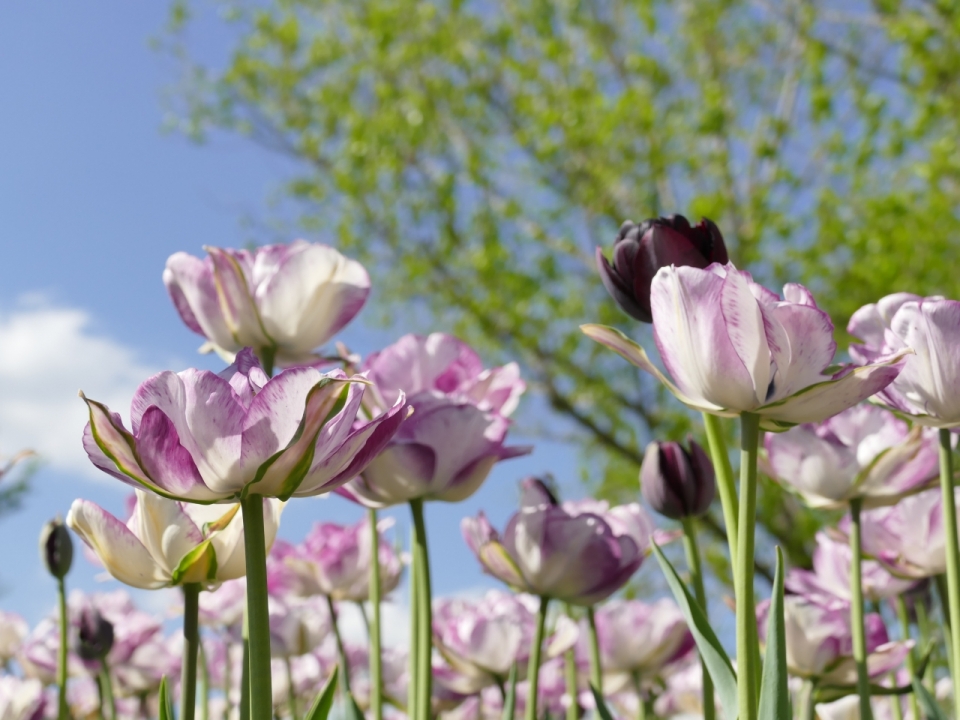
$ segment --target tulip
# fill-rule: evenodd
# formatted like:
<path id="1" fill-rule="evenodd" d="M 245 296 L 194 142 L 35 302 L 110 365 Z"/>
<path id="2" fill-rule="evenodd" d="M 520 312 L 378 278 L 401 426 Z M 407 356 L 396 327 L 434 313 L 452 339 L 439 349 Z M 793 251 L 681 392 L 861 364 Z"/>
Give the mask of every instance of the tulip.
<path id="1" fill-rule="evenodd" d="M 675 520 L 700 516 L 706 513 L 715 495 L 716 486 L 713 466 L 700 445 L 688 438 L 689 451 L 676 442 L 655 442 L 648 444 L 640 474 L 641 491 L 644 498 L 654 511 Z"/>
<path id="2" fill-rule="evenodd" d="M 809 506 L 817 508 L 844 508 L 852 499 L 860 499 L 865 508 L 893 504 L 907 494 L 921 490 L 938 476 L 938 451 L 936 434 L 919 428 L 910 429 L 906 423 L 880 407 L 858 404 L 819 424 L 804 424 L 780 434 L 766 436 L 766 446 L 772 476 L 799 494 Z"/>
<path id="3" fill-rule="evenodd" d="M 596 501 L 558 504 L 542 481 L 530 477 L 522 482 L 521 509 L 509 519 L 502 536 L 493 529 L 482 512 L 475 518 L 466 518 L 460 523 L 464 538 L 487 572 L 518 591 L 558 599 L 578 606 L 589 606 L 604 600 L 623 586 L 640 566 L 649 548 L 653 525 L 638 503 L 610 508 L 605 503 Z"/>
<path id="4" fill-rule="evenodd" d="M 722 234 L 714 223 L 705 218 L 695 227 L 681 214 L 669 217 L 645 220 L 639 225 L 627 220 L 620 228 L 613 251 L 613 264 L 608 261 L 599 246 L 596 250 L 597 267 L 604 286 L 623 311 L 641 322 L 652 323 L 650 294 L 652 281 L 659 268 L 672 265 L 705 268 L 713 262 L 725 264 L 729 261 Z"/>
<path id="5" fill-rule="evenodd" d="M 784 611 L 786 638 L 786 651 L 788 671 L 795 676 L 812 680 L 821 685 L 852 687 L 857 681 L 856 666 L 852 655 L 853 644 L 849 613 L 845 610 L 821 605 L 806 597 L 798 595 L 789 595 L 784 598 Z M 910 641 L 890 641 L 882 619 L 877 613 L 870 613 L 866 618 L 867 665 L 869 677 L 876 678 L 886 675 L 900 666 L 912 646 Z M 757 613 L 761 639 L 765 639 L 766 619 L 770 604 L 768 600 L 758 604 Z"/>
<path id="6" fill-rule="evenodd" d="M 49 573 L 58 580 L 62 580 L 68 574 L 72 564 L 73 552 L 72 540 L 68 531 L 61 519 L 57 518 L 46 523 L 41 530 L 40 541 L 40 551 L 41 557 Z"/>
<path id="7" fill-rule="evenodd" d="M 332 523 L 317 523 L 305 539 L 285 561 L 288 566 L 293 568 L 301 582 L 301 591 L 305 594 L 318 594 L 327 596 L 338 602 L 343 601 L 364 602 L 369 596 L 371 557 L 371 535 L 368 519 L 347 527 Z M 382 593 L 386 594 L 395 589 L 399 583 L 403 563 L 381 533 L 393 524 L 392 518 L 378 523 L 378 530 L 380 534 L 378 566 Z"/>
<path id="8" fill-rule="evenodd" d="M 22 679 L 12 675 L 0 676 L 0 720 L 38 720 L 44 716 L 45 702 L 43 691 L 43 685 L 37 679 Z"/>
<path id="9" fill-rule="evenodd" d="M 139 386 L 131 406 L 132 433 L 103 404 L 85 398 L 91 417 L 84 433 L 84 447 L 95 466 L 135 487 L 143 487 L 168 498 L 203 503 L 233 501 L 253 494 L 284 499 L 323 494 L 355 477 L 385 445 L 406 415 L 405 400 L 401 395 L 389 410 L 370 422 L 355 425 L 363 393 L 363 381 L 349 378 L 340 370 L 324 374 L 312 368 L 293 368 L 269 380 L 248 348 L 238 354 L 236 362 L 219 374 L 192 369 L 179 373 L 161 372 Z"/>
<path id="10" fill-rule="evenodd" d="M 271 650 L 275 657 L 292 657 L 306 654 L 316 649 L 329 634 L 331 629 L 331 621 L 326 604 L 322 598 L 284 598 L 270 597 L 269 602 Z"/>
<path id="11" fill-rule="evenodd" d="M 246 583 L 244 577 L 224 582 L 218 587 L 210 591 L 201 593 L 199 603 L 199 620 L 201 625 L 213 627 L 234 628 L 238 627 L 242 621 L 245 603 Z"/>
<path id="12" fill-rule="evenodd" d="M 819 532 L 816 537 L 817 546 L 813 553 L 813 571 L 792 568 L 787 574 L 784 582 L 787 591 L 809 597 L 819 604 L 842 609 L 850 605 L 851 600 L 850 569 L 852 554 L 849 544 L 832 539 L 826 532 Z M 913 587 L 915 581 L 896 578 L 876 560 L 863 560 L 862 565 L 862 583 L 864 598 L 874 602 L 898 596 Z"/>
<path id="13" fill-rule="evenodd" d="M 537 600 L 529 596 L 518 596 L 491 589 L 479 601 L 460 598 L 434 600 L 433 627 L 433 639 L 434 645 L 456 674 L 443 681 L 449 689 L 467 695 L 472 695 L 491 685 L 503 685 L 513 666 L 517 666 L 520 680 L 524 679 L 536 623 Z M 550 659 L 560 656 L 574 645 L 578 636 L 577 627 L 568 617 L 559 616 L 552 633 L 546 640 L 545 656 Z"/>
<path id="14" fill-rule="evenodd" d="M 29 628 L 25 620 L 18 614 L 0 610 L 0 667 L 4 666 L 17 655 L 29 632 Z"/>
<path id="15" fill-rule="evenodd" d="M 651 302 L 655 340 L 672 382 L 651 363 L 644 350 L 613 328 L 586 324 L 582 329 L 589 337 L 607 346 L 661 381 L 681 402 L 698 411 L 731 417 L 746 413 L 759 415 L 762 428 L 778 431 L 799 423 L 820 422 L 885 389 L 899 374 L 910 351 L 905 347 L 859 367 L 846 367 L 835 373 L 831 367 L 836 349 L 830 317 L 818 308 L 810 292 L 801 285 L 786 284 L 783 298 L 753 282 L 749 274 L 730 265 L 713 264 L 706 269 L 690 267 L 661 267 L 652 283 Z"/>
<path id="16" fill-rule="evenodd" d="M 81 659 L 88 661 L 99 661 L 106 657 L 113 645 L 114 638 L 113 624 L 108 621 L 94 608 L 89 608 L 82 611 L 79 621 L 77 652 Z"/>
<path id="17" fill-rule="evenodd" d="M 694 717 L 704 715 L 702 687 L 703 676 L 701 663 L 691 662 L 676 667 L 664 678 L 665 687 L 654 702 L 654 713 L 656 717 L 668 718 L 677 717 Z"/>
<path id="18" fill-rule="evenodd" d="M 202 350 L 214 350 L 230 362 L 243 347 L 253 347 L 259 356 L 282 366 L 311 363 L 317 359 L 313 351 L 328 341 L 359 312 L 369 294 L 370 280 L 364 268 L 357 262 L 346 258 L 332 247 L 299 240 L 287 245 L 265 246 L 252 251 L 206 247 L 209 256 L 203 260 L 182 252 L 172 255 L 167 262 L 163 280 L 182 320 L 193 331 L 208 339 Z"/>

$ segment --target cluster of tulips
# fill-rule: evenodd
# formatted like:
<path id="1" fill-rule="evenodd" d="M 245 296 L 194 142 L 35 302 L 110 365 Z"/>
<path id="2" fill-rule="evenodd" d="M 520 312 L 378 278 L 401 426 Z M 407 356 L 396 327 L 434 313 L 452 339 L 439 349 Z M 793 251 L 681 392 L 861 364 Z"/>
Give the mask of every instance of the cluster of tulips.
<path id="1" fill-rule="evenodd" d="M 639 501 L 615 507 L 599 500 L 562 501 L 548 481 L 531 477 L 520 482 L 520 508 L 499 531 L 482 514 L 462 520 L 463 538 L 486 572 L 510 588 L 477 598 L 433 598 L 424 503 L 464 501 L 480 487 L 496 463 L 531 451 L 506 443 L 512 415 L 525 389 L 516 363 L 488 369 L 474 350 L 450 335 L 408 336 L 362 360 L 338 342 L 334 353 L 319 352 L 360 311 L 371 288 L 365 269 L 332 248 L 300 241 L 251 251 L 210 248 L 204 259 L 177 252 L 162 275 L 180 317 L 228 366 L 219 373 L 194 369 L 156 374 L 139 385 L 127 419 L 90 397 L 82 443 L 93 465 L 134 489 L 125 520 L 81 499 L 41 533 L 41 555 L 59 585 L 59 609 L 31 630 L 16 616 L 0 615 L 0 719 L 155 717 L 325 720 L 332 711 L 354 720 L 405 714 L 412 720 L 558 717 L 677 717 L 786 720 L 796 709 L 803 718 L 946 717 L 942 704 L 960 677 L 960 579 L 951 431 L 960 421 L 960 302 L 897 293 L 859 310 L 847 329 L 863 343 L 849 348 L 854 364 L 835 367 L 834 326 L 804 286 L 788 284 L 780 297 L 731 265 L 717 226 L 676 216 L 623 225 L 610 262 L 598 248 L 600 278 L 624 312 L 651 326 L 665 373 L 628 335 L 607 326 L 583 325 L 583 332 L 662 382 L 679 401 L 703 415 L 707 451 L 694 441 L 650 443 L 639 475 L 645 503 L 669 522 L 659 530 Z M 757 481 L 760 470 L 837 521 L 818 535 L 812 570 L 785 569 L 778 550 L 771 597 L 757 603 L 754 584 Z M 730 659 L 710 622 L 697 525 L 717 494 L 722 506 L 735 594 L 736 656 Z M 137 589 L 182 588 L 182 631 L 167 637 L 162 619 L 137 610 L 123 591 L 87 596 L 65 588 L 73 553 L 70 528 L 112 577 Z M 285 503 L 330 492 L 368 509 L 357 525 L 318 524 L 298 546 L 276 539 Z M 383 646 L 381 609 L 408 572 L 410 623 L 408 647 Z M 614 600 L 650 555 L 655 555 L 675 600 Z M 410 507 L 412 537 L 406 553 L 389 540 L 377 510 L 402 504 Z M 740 482 L 736 485 L 723 422 L 740 420 Z M 367 629 L 362 642 L 342 631 L 344 608 L 352 604 Z M 680 575 L 659 548 L 681 538 L 687 566 Z"/>

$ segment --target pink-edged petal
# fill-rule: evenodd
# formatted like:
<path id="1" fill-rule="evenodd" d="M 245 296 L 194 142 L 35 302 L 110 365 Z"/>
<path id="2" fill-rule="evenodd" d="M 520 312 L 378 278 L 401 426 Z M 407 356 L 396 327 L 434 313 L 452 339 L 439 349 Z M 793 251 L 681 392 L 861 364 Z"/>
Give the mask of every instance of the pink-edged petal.
<path id="1" fill-rule="evenodd" d="M 300 242 L 292 245 L 287 253 L 278 262 L 273 273 L 264 273 L 265 281 L 256 285 L 256 302 L 266 331 L 278 344 L 280 351 L 305 352 L 324 344 L 357 315 L 365 302 L 370 290 L 370 278 L 361 264 L 345 257 L 330 246 Z M 254 272 L 260 261 L 259 253 Z"/>
<path id="2" fill-rule="evenodd" d="M 777 367 L 769 400 L 774 401 L 790 396 L 809 386 L 824 380 L 823 371 L 833 360 L 836 350 L 836 345 L 833 338 L 833 325 L 829 315 L 813 306 L 782 303 L 768 310 L 774 322 L 782 328 L 787 345 L 780 354 L 774 354 Z"/>
<path id="3" fill-rule="evenodd" d="M 388 505 L 401 503 L 427 494 L 436 472 L 437 462 L 437 454 L 429 445 L 413 442 L 403 442 L 390 445 L 369 463 L 363 474 L 363 483 L 373 497 Z"/>
<path id="4" fill-rule="evenodd" d="M 700 400 L 695 400 L 685 394 L 652 363 L 643 348 L 633 341 L 620 331 L 612 327 L 596 324 L 586 324 L 580 326 L 581 331 L 594 341 L 611 349 L 632 364 L 653 376 L 665 386 L 680 401 L 693 409 L 705 412 L 732 417 L 739 414 L 734 411 L 726 411 L 719 406 Z"/>
<path id="5" fill-rule="evenodd" d="M 71 507 L 66 518 L 67 525 L 72 529 L 90 546 L 113 577 L 128 585 L 144 589 L 158 589 L 168 584 L 170 578 L 164 574 L 142 542 L 119 520 L 92 502 L 77 499 Z"/>
<path id="6" fill-rule="evenodd" d="M 189 369 L 180 373 L 162 372 L 148 379 L 136 391 L 131 406 L 131 420 L 135 433 L 139 432 L 140 419 L 149 407 L 156 406 L 173 422 L 180 442 L 193 459 L 205 484 L 214 492 L 222 496 L 237 492 L 243 485 L 240 463 L 241 430 L 245 412 L 228 381 L 209 371 Z"/>
<path id="7" fill-rule="evenodd" d="M 235 347 L 235 342 L 223 318 L 213 278 L 212 265 L 209 260 L 203 260 L 183 252 L 179 252 L 169 257 L 163 275 L 163 281 L 183 321 L 194 331 L 206 337 L 216 345 L 225 348 Z"/>
<path id="8" fill-rule="evenodd" d="M 493 541 L 500 541 L 496 531 L 489 522 L 484 512 L 481 510 L 477 517 L 466 517 L 461 520 L 461 532 L 464 539 L 468 546 L 474 554 L 479 556 L 480 548 L 487 543 Z"/>
<path id="9" fill-rule="evenodd" d="M 142 490 L 137 492 L 137 500 L 134 512 L 127 525 L 131 532 L 141 541 L 156 563 L 161 566 L 165 574 L 172 575 L 179 565 L 182 559 L 204 541 L 204 535 L 178 501 L 170 500 Z"/>
<path id="10" fill-rule="evenodd" d="M 777 431 L 795 424 L 820 422 L 874 395 L 893 381 L 901 371 L 905 358 L 911 353 L 908 349 L 886 358 L 883 362 L 854 368 L 837 378 L 812 385 L 785 399 L 764 406 L 755 411 L 761 416 L 761 424 L 764 429 Z"/>
<path id="11" fill-rule="evenodd" d="M 213 500 L 220 497 L 217 493 L 211 492 L 204 483 L 193 459 L 180 442 L 177 431 L 172 422 L 157 406 L 151 406 L 142 416 L 138 435 L 136 439 L 136 447 L 141 465 L 154 482 L 172 496 L 194 500 Z"/>
<path id="12" fill-rule="evenodd" d="M 233 346 L 226 349 L 236 350 L 245 346 L 261 348 L 275 345 L 263 327 L 243 266 L 235 254 L 216 247 L 206 247 L 213 266 L 213 280 L 224 321 L 234 342 Z"/>
<path id="13" fill-rule="evenodd" d="M 134 480 L 129 476 L 119 470 L 116 463 L 104 454 L 94 438 L 89 421 L 84 428 L 82 439 L 82 445 L 90 460 L 97 468 L 135 488 L 144 486 L 139 482 Z M 122 427 L 122 420 L 118 414 L 113 413 L 113 424 L 118 427 Z"/>
<path id="14" fill-rule="evenodd" d="M 497 542 L 490 542 L 479 548 L 478 557 L 483 566 L 485 571 L 497 578 L 511 587 L 521 591 L 530 589 L 531 587 L 524 578 L 520 569 L 503 545 Z"/>
<path id="15" fill-rule="evenodd" d="M 737 272 L 728 272 L 720 291 L 720 306 L 730 344 L 751 378 L 755 397 L 753 405 L 761 404 L 765 401 L 770 380 L 770 350 L 768 346 L 763 317 L 760 306 L 743 277 Z"/>
<path id="16" fill-rule="evenodd" d="M 746 367 L 731 338 L 725 318 L 723 292 L 728 279 L 738 275 L 731 265 L 726 279 L 710 271 L 687 267 L 662 267 L 653 280 L 651 294 L 651 307 L 654 320 L 654 336 L 664 364 L 681 392 L 698 404 L 739 411 L 755 409 L 762 400 L 758 400 L 753 376 L 754 366 Z M 742 333 L 749 335 L 755 330 L 756 317 L 743 310 L 743 315 L 733 315 L 743 306 L 737 293 L 736 298 L 727 301 L 731 321 L 743 324 Z M 731 279 L 733 291 L 740 283 Z M 757 302 L 750 298 L 755 310 Z M 736 336 L 741 330 L 733 328 Z"/>

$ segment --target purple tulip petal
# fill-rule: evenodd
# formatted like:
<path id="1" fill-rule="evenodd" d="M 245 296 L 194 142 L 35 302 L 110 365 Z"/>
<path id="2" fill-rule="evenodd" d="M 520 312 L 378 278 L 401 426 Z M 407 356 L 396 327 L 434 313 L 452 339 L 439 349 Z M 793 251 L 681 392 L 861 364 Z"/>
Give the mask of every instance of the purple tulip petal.
<path id="1" fill-rule="evenodd" d="M 786 346 L 773 358 L 777 365 L 777 372 L 773 380 L 772 393 L 768 400 L 773 401 L 790 396 L 809 386 L 824 380 L 823 371 L 833 360 L 836 350 L 836 345 L 833 338 L 833 325 L 829 315 L 813 306 L 783 303 L 768 310 L 774 323 L 783 328 Z"/>
<path id="2" fill-rule="evenodd" d="M 244 271 L 237 253 L 214 247 L 205 247 L 209 255 L 213 266 L 214 284 L 222 312 L 224 321 L 231 334 L 237 349 L 247 346 L 261 348 L 276 345 L 263 327 L 258 310 L 251 292 L 250 282 Z"/>
<path id="3" fill-rule="evenodd" d="M 195 463 L 190 455 L 180 442 L 177 431 L 170 419 L 157 406 L 152 406 L 142 415 L 136 446 L 141 465 L 154 482 L 172 496 L 202 500 L 211 500 L 217 498 L 216 494 L 209 491 L 202 479 Z"/>
<path id="4" fill-rule="evenodd" d="M 765 402 L 770 381 L 770 348 L 768 347 L 763 314 L 758 303 L 744 278 L 738 272 L 728 272 L 722 286 L 720 294 L 720 307 L 730 343 L 751 379 L 755 397 L 750 399 L 754 406 Z"/>
<path id="5" fill-rule="evenodd" d="M 233 348 L 235 342 L 224 320 L 221 308 L 217 298 L 212 269 L 212 263 L 208 260 L 202 260 L 181 251 L 171 256 L 167 261 L 163 276 L 163 280 L 174 303 L 185 324 L 192 330 L 204 336 L 223 348 Z"/>
<path id="6" fill-rule="evenodd" d="M 423 496 L 425 487 L 429 487 L 437 471 L 437 454 L 429 445 L 413 442 L 399 442 L 395 441 L 369 463 L 363 474 L 364 486 L 374 497 L 381 498 L 383 503 L 392 504 Z"/>

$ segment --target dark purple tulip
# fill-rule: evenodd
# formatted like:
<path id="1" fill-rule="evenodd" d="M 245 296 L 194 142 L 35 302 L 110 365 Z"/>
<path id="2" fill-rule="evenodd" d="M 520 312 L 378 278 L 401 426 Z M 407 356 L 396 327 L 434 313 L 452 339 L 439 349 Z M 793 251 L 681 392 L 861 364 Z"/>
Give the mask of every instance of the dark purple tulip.
<path id="1" fill-rule="evenodd" d="M 652 323 L 650 292 L 653 278 L 661 267 L 673 265 L 705 268 L 713 262 L 727 264 L 728 256 L 722 235 L 716 225 L 706 217 L 693 227 L 682 214 L 663 218 L 647 219 L 638 225 L 630 221 L 623 222 L 614 245 L 612 266 L 600 248 L 596 248 L 596 260 L 602 282 L 612 297 L 625 312 L 641 322 Z"/>
<path id="2" fill-rule="evenodd" d="M 43 562 L 52 576 L 60 581 L 67 575 L 72 565 L 73 551 L 72 539 L 68 530 L 60 518 L 49 521 L 43 526 L 40 536 L 40 551 Z"/>
<path id="3" fill-rule="evenodd" d="M 81 612 L 79 624 L 77 653 L 82 659 L 90 661 L 103 659 L 110 651 L 114 642 L 114 625 L 107 620 L 95 609 L 87 608 Z"/>
<path id="4" fill-rule="evenodd" d="M 676 520 L 703 515 L 708 509 L 715 496 L 715 476 L 712 463 L 700 445 L 688 438 L 689 451 L 676 442 L 653 442 L 648 445 L 640 473 L 641 493 L 653 510 L 665 516 Z"/>

